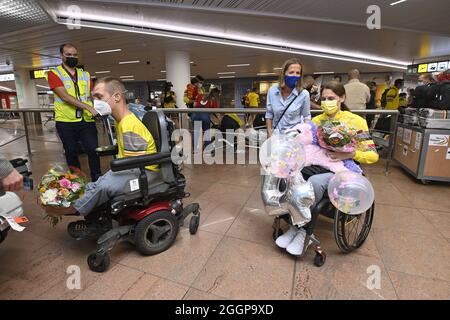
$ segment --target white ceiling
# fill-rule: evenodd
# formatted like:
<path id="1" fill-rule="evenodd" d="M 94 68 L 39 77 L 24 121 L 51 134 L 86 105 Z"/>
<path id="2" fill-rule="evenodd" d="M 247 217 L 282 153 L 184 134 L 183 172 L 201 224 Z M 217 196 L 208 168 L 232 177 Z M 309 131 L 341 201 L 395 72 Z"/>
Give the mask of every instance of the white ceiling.
<path id="1" fill-rule="evenodd" d="M 127 19 L 138 25 L 148 25 L 177 34 L 182 31 L 202 35 L 221 35 L 225 38 L 234 40 L 243 38 L 260 43 L 305 49 L 330 54 L 350 55 L 388 62 L 412 63 L 413 59 L 450 54 L 450 37 L 447 18 L 444 13 L 449 9 L 448 0 L 434 0 L 432 7 L 426 10 L 432 17 L 425 16 L 423 8 L 429 1 L 411 0 L 393 7 L 387 4 L 392 1 L 377 1 L 382 9 L 382 30 L 370 30 L 360 24 L 366 19 L 365 9 L 370 0 L 324 1 L 252 0 L 126 1 L 111 1 L 76 1 L 84 15 L 108 23 L 116 19 Z M 258 72 L 271 72 L 294 54 L 204 42 L 125 32 L 88 28 L 69 30 L 67 26 L 55 23 L 53 19 L 65 12 L 72 1 L 43 0 L 38 2 L 48 14 L 48 18 L 31 22 L 15 17 L 15 31 L 0 34 L 0 65 L 7 60 L 11 62 L 10 66 L 0 67 L 0 73 L 10 72 L 15 68 L 36 68 L 54 65 L 60 63 L 58 48 L 61 43 L 72 42 L 77 45 L 81 54 L 81 63 L 94 75 L 96 71 L 111 70 L 110 76 L 133 75 L 137 81 L 164 79 L 164 53 L 169 50 L 187 50 L 195 63 L 191 69 L 191 74 L 201 74 L 208 78 L 218 78 L 217 72 L 235 71 L 237 77 L 255 76 Z M 355 67 L 367 72 L 400 71 L 395 68 L 303 55 L 299 55 L 305 66 L 305 72 L 330 71 L 341 73 Z M 3 31 L 11 21 L 11 17 L 7 18 L 0 8 L 0 27 Z M 226 64 L 251 63 L 249 67 L 227 69 Z M 122 48 L 121 52 L 96 55 L 95 51 Z M 121 60 L 141 60 L 139 64 L 118 65 Z M 333 17 L 333 22 L 322 21 Z M 439 5 L 447 10 L 438 10 Z"/>

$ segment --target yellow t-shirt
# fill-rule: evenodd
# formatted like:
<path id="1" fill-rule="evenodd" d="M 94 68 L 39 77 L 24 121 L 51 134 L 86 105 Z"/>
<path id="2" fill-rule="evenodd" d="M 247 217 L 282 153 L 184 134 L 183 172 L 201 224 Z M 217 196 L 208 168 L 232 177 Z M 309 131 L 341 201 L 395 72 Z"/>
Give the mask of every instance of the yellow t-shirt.
<path id="1" fill-rule="evenodd" d="M 249 106 L 252 107 L 258 107 L 259 105 L 259 96 L 258 94 L 254 92 L 250 92 L 247 96 L 247 98 L 249 102 Z"/>
<path id="2" fill-rule="evenodd" d="M 120 122 L 116 124 L 117 133 L 118 155 L 119 158 L 138 156 L 156 153 L 157 151 L 155 142 L 151 134 L 145 126 L 135 115 L 131 113 L 123 118 Z M 147 170 L 158 171 L 158 165 L 152 165 L 146 167 Z"/>
<path id="3" fill-rule="evenodd" d="M 386 104 L 385 109 L 388 110 L 397 110 L 399 106 L 399 89 L 396 87 L 395 86 L 391 86 L 391 87 L 387 93 L 386 96 Z"/>
<path id="4" fill-rule="evenodd" d="M 358 147 L 356 151 L 353 159 L 363 164 L 370 164 L 375 163 L 379 160 L 379 156 L 376 150 L 375 145 L 373 141 L 370 137 L 368 128 L 367 123 L 365 119 L 351 112 L 347 111 L 339 111 L 332 120 L 337 120 L 343 123 L 349 127 L 357 131 L 362 131 L 365 137 L 365 139 L 359 143 Z M 317 125 L 321 125 L 321 122 L 331 119 L 324 113 L 312 118 L 312 122 Z"/>

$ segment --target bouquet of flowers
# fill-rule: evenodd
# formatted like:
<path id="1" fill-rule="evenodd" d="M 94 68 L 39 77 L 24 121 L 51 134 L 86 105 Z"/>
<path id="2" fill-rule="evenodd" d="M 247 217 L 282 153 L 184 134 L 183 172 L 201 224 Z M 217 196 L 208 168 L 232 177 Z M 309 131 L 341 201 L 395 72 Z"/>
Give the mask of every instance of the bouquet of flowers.
<path id="1" fill-rule="evenodd" d="M 85 176 L 79 171 L 75 173 L 65 171 L 57 167 L 52 168 L 43 176 L 39 185 L 39 196 L 42 206 L 69 207 L 71 203 L 79 198 L 84 194 L 86 183 Z M 54 226 L 61 220 L 61 217 L 53 217 L 47 216 L 51 221 Z"/>
<path id="2" fill-rule="evenodd" d="M 321 147 L 334 151 L 341 152 L 351 152 L 355 151 L 358 143 L 357 136 L 358 132 L 355 130 L 348 127 L 344 124 L 339 121 L 335 120 L 327 120 L 322 123 L 317 129 L 318 140 Z"/>

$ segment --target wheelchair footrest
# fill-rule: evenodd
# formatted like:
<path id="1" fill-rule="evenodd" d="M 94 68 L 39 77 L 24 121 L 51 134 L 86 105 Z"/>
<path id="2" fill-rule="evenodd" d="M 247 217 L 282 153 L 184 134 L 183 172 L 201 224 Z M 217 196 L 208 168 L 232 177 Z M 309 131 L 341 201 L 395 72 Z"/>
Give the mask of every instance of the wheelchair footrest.
<path id="1" fill-rule="evenodd" d="M 117 242 L 118 242 L 120 238 L 130 233 L 132 228 L 131 224 L 130 226 L 123 226 L 111 230 L 102 235 L 97 241 L 97 253 L 104 254 L 112 249 Z"/>

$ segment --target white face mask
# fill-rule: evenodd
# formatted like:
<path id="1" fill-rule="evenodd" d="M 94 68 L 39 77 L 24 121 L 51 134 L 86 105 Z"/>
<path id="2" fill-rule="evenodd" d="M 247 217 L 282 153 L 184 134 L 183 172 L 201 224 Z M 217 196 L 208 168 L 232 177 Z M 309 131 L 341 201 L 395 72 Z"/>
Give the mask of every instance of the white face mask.
<path id="1" fill-rule="evenodd" d="M 112 110 L 108 102 L 101 100 L 94 100 L 94 109 L 102 116 L 112 115 Z"/>

